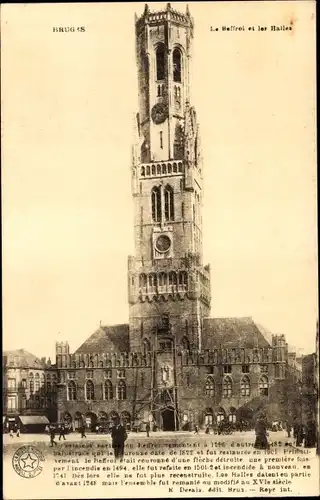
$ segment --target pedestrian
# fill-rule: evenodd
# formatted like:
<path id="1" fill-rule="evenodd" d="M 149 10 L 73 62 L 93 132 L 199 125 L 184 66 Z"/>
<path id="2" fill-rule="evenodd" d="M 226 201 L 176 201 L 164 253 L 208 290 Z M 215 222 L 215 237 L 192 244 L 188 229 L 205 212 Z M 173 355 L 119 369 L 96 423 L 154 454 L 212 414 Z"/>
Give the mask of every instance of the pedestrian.
<path id="1" fill-rule="evenodd" d="M 291 437 L 291 433 L 292 427 L 290 422 L 288 420 L 286 423 L 287 437 L 289 438 Z"/>
<path id="2" fill-rule="evenodd" d="M 199 434 L 199 429 L 198 425 L 195 425 L 195 432 L 193 433 L 198 434 Z"/>
<path id="3" fill-rule="evenodd" d="M 205 434 L 210 434 L 210 431 L 209 424 L 207 424 L 205 430 Z"/>
<path id="4" fill-rule="evenodd" d="M 57 445 L 57 444 L 55 440 L 54 441 L 55 437 L 55 428 L 52 424 L 52 426 L 50 426 L 50 443 L 51 443 L 50 445 L 52 448 L 54 443 L 56 447 Z"/>
<path id="5" fill-rule="evenodd" d="M 150 429 L 150 425 L 148 422 L 146 425 L 146 431 L 147 437 L 149 437 Z"/>
<path id="6" fill-rule="evenodd" d="M 267 425 L 265 417 L 263 415 L 259 416 L 256 422 L 255 428 L 256 438 L 254 446 L 254 448 L 259 449 L 267 449 L 269 448 L 269 444 L 267 438 Z"/>
<path id="7" fill-rule="evenodd" d="M 16 424 L 16 430 L 15 428 L 16 432 L 16 437 L 20 437 L 20 425 L 18 424 Z"/>
<path id="8" fill-rule="evenodd" d="M 296 446 L 298 447 L 302 445 L 304 437 L 304 428 L 302 422 L 300 421 L 301 422 L 297 422 L 296 433 Z"/>
<path id="9" fill-rule="evenodd" d="M 81 434 L 81 438 L 86 438 L 85 429 L 85 425 L 86 424 L 82 423 L 79 429 L 79 430 Z"/>
<path id="10" fill-rule="evenodd" d="M 59 441 L 61 438 L 62 436 L 64 440 L 66 440 L 65 436 L 66 428 L 65 430 L 65 425 L 62 423 L 60 427 Z"/>
<path id="11" fill-rule="evenodd" d="M 316 447 L 316 424 L 314 420 L 310 418 L 307 422 L 306 424 L 305 435 L 305 439 L 304 444 L 305 448 L 311 448 Z"/>
<path id="12" fill-rule="evenodd" d="M 13 437 L 13 429 L 11 426 L 10 429 L 9 434 L 12 439 Z"/>
<path id="13" fill-rule="evenodd" d="M 127 438 L 127 433 L 123 425 L 121 425 L 119 416 L 114 419 L 114 424 L 111 431 L 112 442 L 112 446 L 114 451 L 115 460 L 121 460 L 123 459 L 124 451 L 124 444 Z"/>

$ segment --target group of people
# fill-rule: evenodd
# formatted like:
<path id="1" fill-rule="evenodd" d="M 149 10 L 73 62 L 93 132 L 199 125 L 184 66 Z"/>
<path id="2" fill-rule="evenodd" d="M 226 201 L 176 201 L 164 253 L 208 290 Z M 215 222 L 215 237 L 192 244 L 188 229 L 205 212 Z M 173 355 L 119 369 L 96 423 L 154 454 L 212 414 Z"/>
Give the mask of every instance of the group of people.
<path id="1" fill-rule="evenodd" d="M 120 418 L 118 417 L 113 419 L 113 424 L 111 428 L 112 447 L 114 451 L 115 460 L 123 460 L 125 442 L 128 436 L 125 428 L 120 422 Z M 50 438 L 50 447 L 58 446 L 55 439 L 57 432 L 57 427 L 54 425 L 49 425 L 46 430 L 49 434 Z M 65 436 L 67 432 L 67 427 L 63 423 L 58 426 L 59 434 L 59 442 L 63 437 L 63 440 L 67 440 Z M 80 426 L 79 431 L 81 435 L 81 438 L 86 438 L 85 427 L 84 423 Z M 149 436 L 150 427 L 151 426 L 147 427 L 147 436 Z"/>
<path id="2" fill-rule="evenodd" d="M 286 427 L 287 435 L 290 439 L 292 430 L 293 430 L 293 436 L 297 447 L 301 446 L 304 442 L 304 448 L 311 448 L 316 447 L 317 439 L 317 434 L 316 423 L 313 419 L 309 418 L 304 426 L 301 419 L 295 419 L 293 427 L 289 421 L 286 422 Z M 254 447 L 258 449 L 269 449 L 268 436 L 268 429 L 267 420 L 265 415 L 260 415 L 256 422 L 255 428 L 256 438 L 255 442 Z M 272 428 L 272 430 L 280 430 L 277 425 L 277 429 Z"/>
<path id="3" fill-rule="evenodd" d="M 289 421 L 286 424 L 287 436 L 291 438 L 291 433 L 293 430 L 293 436 L 295 440 L 296 446 L 300 446 L 304 443 L 305 448 L 311 448 L 316 446 L 317 437 L 317 433 L 316 422 L 310 417 L 304 426 L 301 420 L 297 418 L 294 422 L 293 427 Z"/>

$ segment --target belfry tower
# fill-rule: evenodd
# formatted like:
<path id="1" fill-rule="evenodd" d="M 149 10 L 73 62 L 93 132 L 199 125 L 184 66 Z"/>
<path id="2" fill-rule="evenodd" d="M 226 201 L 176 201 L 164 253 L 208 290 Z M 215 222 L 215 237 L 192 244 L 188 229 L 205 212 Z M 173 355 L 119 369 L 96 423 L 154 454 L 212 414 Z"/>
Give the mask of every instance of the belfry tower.
<path id="1" fill-rule="evenodd" d="M 143 16 L 135 19 L 136 37 L 136 55 L 138 71 L 139 111 L 136 116 L 136 142 L 133 148 L 131 173 L 134 205 L 134 225 L 135 257 L 129 257 L 128 269 L 129 322 L 130 350 L 156 353 L 155 381 L 162 385 L 161 370 L 168 368 L 169 375 L 174 364 L 171 353 L 180 349 L 201 350 L 203 317 L 210 316 L 210 266 L 203 267 L 202 259 L 202 218 L 201 214 L 203 181 L 199 134 L 195 111 L 190 102 L 190 66 L 194 25 L 188 9 L 185 14 L 176 11 L 168 4 L 164 11 L 151 12 L 146 4 Z M 171 384 L 175 384 L 175 375 L 173 371 Z M 171 385 L 168 378 L 166 385 Z"/>

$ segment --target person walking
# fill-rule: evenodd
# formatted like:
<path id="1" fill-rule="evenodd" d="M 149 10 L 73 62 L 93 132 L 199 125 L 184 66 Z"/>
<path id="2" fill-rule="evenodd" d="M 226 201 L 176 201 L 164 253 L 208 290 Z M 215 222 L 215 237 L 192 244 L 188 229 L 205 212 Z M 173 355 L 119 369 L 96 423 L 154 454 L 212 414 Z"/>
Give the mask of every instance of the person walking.
<path id="1" fill-rule="evenodd" d="M 267 438 L 267 425 L 265 417 L 263 415 L 259 416 L 256 422 L 255 428 L 256 438 L 254 446 L 254 448 L 259 449 L 267 449 L 269 448 L 269 444 Z"/>
<path id="2" fill-rule="evenodd" d="M 304 437 L 304 429 L 301 421 L 299 421 L 298 423 L 297 421 L 296 434 L 296 446 L 298 447 L 302 445 Z"/>
<path id="3" fill-rule="evenodd" d="M 86 438 L 85 429 L 85 425 L 83 422 L 79 428 L 79 430 L 81 434 L 81 439 L 84 438 Z"/>
<path id="4" fill-rule="evenodd" d="M 112 445 L 114 452 L 115 460 L 121 460 L 123 459 L 124 451 L 124 444 L 127 438 L 127 433 L 123 425 L 121 425 L 119 416 L 114 419 L 114 424 L 112 427 L 111 431 Z"/>
<path id="5" fill-rule="evenodd" d="M 311 448 L 316 447 L 316 424 L 314 420 L 310 418 L 307 422 L 306 424 L 305 435 L 305 439 L 304 444 L 305 448 Z"/>
<path id="6" fill-rule="evenodd" d="M 288 420 L 286 423 L 287 437 L 289 438 L 291 437 L 291 433 L 292 427 L 290 422 Z"/>
<path id="7" fill-rule="evenodd" d="M 148 422 L 146 425 L 146 431 L 147 437 L 149 437 L 150 429 L 150 425 Z"/>
<path id="8" fill-rule="evenodd" d="M 11 426 L 10 429 L 9 434 L 12 439 L 13 437 L 13 429 Z"/>
<path id="9" fill-rule="evenodd" d="M 195 425 L 195 432 L 193 433 L 198 434 L 199 434 L 199 429 L 198 425 Z"/>
<path id="10" fill-rule="evenodd" d="M 18 424 L 16 424 L 16 437 L 20 437 L 20 425 Z"/>
<path id="11" fill-rule="evenodd" d="M 50 428 L 50 445 L 52 448 L 54 443 L 55 445 L 56 447 L 57 445 L 57 444 L 55 440 L 54 441 L 55 437 L 55 427 L 52 425 Z"/>
<path id="12" fill-rule="evenodd" d="M 65 433 L 66 431 L 64 423 L 62 423 L 60 427 L 59 440 L 60 442 L 61 438 L 62 436 L 64 440 L 66 440 Z"/>

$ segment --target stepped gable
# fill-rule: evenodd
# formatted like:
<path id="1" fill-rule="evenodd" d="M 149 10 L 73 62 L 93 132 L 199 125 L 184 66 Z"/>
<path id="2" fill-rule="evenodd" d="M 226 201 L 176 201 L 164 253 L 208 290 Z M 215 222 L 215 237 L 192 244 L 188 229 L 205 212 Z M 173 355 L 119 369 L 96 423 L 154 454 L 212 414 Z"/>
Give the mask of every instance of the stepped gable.
<path id="1" fill-rule="evenodd" d="M 75 354 L 84 353 L 112 353 L 129 352 L 129 324 L 117 324 L 119 325 L 101 326 L 75 351 Z"/>
<path id="2" fill-rule="evenodd" d="M 247 348 L 247 349 L 260 347 L 259 348 L 271 347 L 271 345 L 251 317 L 245 317 L 243 318 L 205 318 L 203 323 L 204 335 L 204 343 L 203 348 L 211 350 L 218 348 Z"/>
<path id="3" fill-rule="evenodd" d="M 14 367 L 19 368 L 26 368 L 43 369 L 46 367 L 46 363 L 33 354 L 28 351 L 24 349 L 18 349 L 14 350 L 3 351 L 3 361 L 5 365 Z"/>

